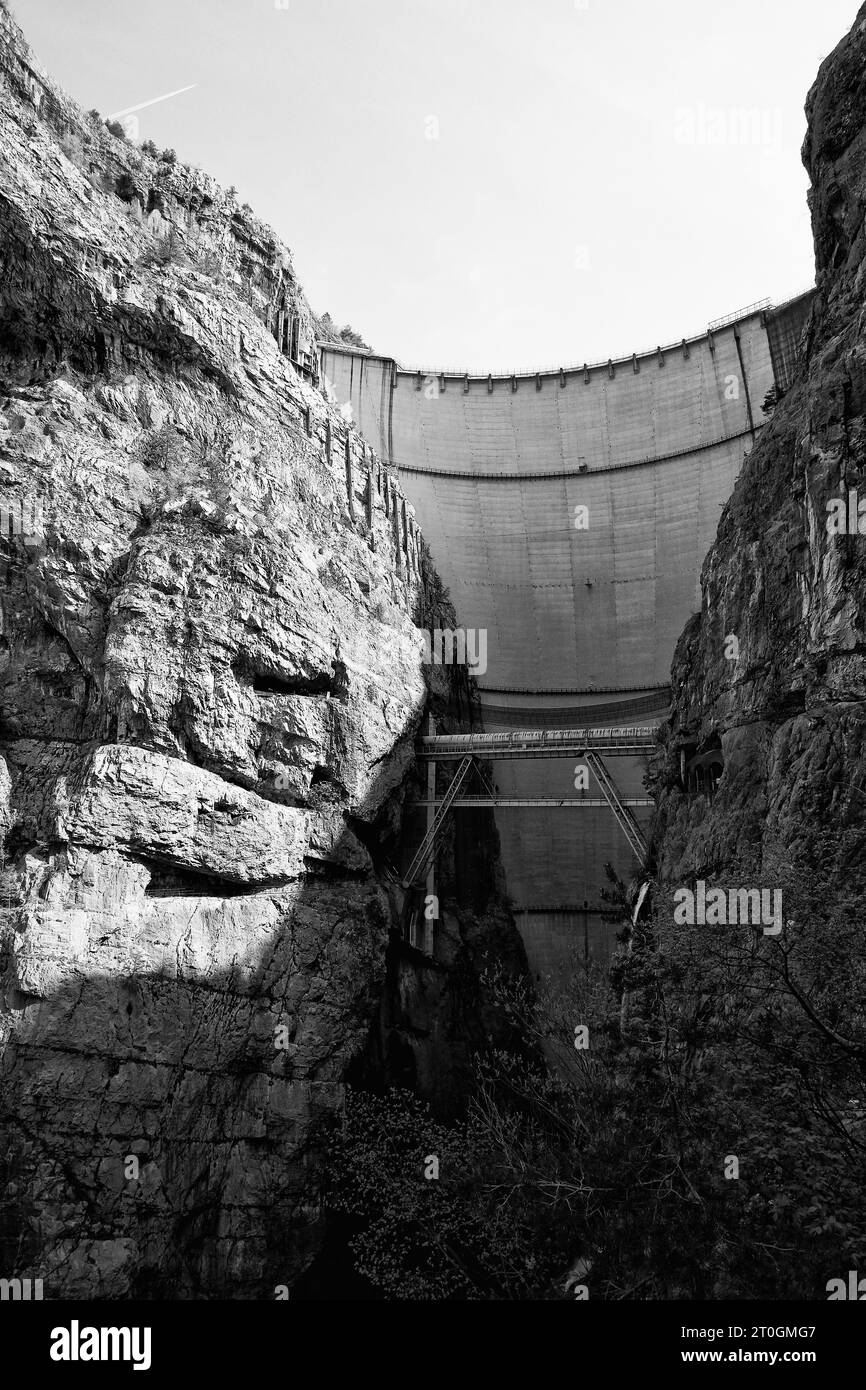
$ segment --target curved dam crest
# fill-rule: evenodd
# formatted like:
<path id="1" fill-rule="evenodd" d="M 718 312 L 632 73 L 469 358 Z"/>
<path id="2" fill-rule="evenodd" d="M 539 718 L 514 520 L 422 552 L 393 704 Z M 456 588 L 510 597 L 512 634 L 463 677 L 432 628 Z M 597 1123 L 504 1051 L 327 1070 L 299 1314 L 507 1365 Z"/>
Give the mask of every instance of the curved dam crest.
<path id="1" fill-rule="evenodd" d="M 700 569 L 746 456 L 767 417 L 761 406 L 788 389 L 814 291 L 809 291 L 775 308 L 766 302 L 718 321 L 697 337 L 605 363 L 503 375 L 408 369 L 392 358 L 332 343 L 320 343 L 322 368 L 340 403 L 349 403 L 356 427 L 397 472 L 464 626 L 487 632 L 487 669 L 479 684 L 485 728 L 569 727 L 578 723 L 615 725 L 665 715 L 674 646 L 689 616 L 700 608 Z M 625 878 L 637 866 L 628 844 L 591 777 L 584 808 L 517 804 L 535 799 L 576 797 L 574 757 L 535 762 L 493 760 L 495 794 L 514 803 L 495 809 L 509 891 L 534 971 L 560 970 L 577 953 L 608 955 L 614 930 L 600 918 L 607 861 Z M 652 814 L 643 786 L 643 758 L 618 759 L 615 785 L 644 832 Z M 472 837 L 474 808 L 457 807 L 459 834 Z"/>

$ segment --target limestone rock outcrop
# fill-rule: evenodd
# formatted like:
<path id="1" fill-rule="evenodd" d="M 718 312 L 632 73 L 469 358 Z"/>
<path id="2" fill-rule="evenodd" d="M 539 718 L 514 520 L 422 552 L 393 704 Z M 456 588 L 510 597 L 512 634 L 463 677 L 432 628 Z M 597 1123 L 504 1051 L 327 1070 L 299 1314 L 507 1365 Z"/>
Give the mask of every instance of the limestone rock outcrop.
<path id="1" fill-rule="evenodd" d="M 355 432 L 318 376 L 313 319 L 286 251 L 271 231 L 204 173 L 136 146 L 76 108 L 37 66 L 18 28 L 0 2 L 0 502 L 4 514 L 0 718 L 0 804 L 4 849 L 0 888 L 1 1274 L 43 1277 L 47 1297 L 268 1297 L 307 1267 L 321 1237 L 312 1133 L 318 1117 L 339 1107 L 348 1066 L 366 1047 L 387 990 L 386 953 L 400 923 L 384 860 L 397 851 L 417 728 L 428 698 L 415 619 L 423 585 L 420 535 L 397 482 Z M 452 918 L 451 959 L 462 953 L 460 914 Z"/>

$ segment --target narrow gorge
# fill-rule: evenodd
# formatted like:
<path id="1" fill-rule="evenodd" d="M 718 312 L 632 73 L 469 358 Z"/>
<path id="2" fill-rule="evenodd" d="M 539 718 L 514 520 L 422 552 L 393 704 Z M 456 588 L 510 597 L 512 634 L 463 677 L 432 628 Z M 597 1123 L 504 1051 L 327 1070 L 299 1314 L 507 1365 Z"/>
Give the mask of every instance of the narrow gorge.
<path id="1" fill-rule="evenodd" d="M 230 187 L 72 100 L 39 65 L 6 1 L 0 0 L 0 1148 L 0 1283 L 35 1281 L 50 1300 L 667 1301 L 816 1300 L 866 1264 L 866 924 L 866 7 L 821 67 L 805 105 L 816 286 L 777 303 L 761 301 L 655 349 L 551 370 L 502 373 L 409 368 L 311 308 L 286 245 Z M 483 637 L 483 659 L 431 660 L 431 633 Z"/>

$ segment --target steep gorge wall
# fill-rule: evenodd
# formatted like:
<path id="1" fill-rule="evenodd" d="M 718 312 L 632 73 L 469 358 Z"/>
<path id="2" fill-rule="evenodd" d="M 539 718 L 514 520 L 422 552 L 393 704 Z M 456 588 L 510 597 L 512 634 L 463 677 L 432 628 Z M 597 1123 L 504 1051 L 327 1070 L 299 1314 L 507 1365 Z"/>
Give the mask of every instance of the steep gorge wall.
<path id="1" fill-rule="evenodd" d="M 659 871 L 664 881 L 682 883 L 699 876 L 773 881 L 798 870 L 825 884 L 827 899 L 864 893 L 866 741 L 866 564 L 863 535 L 828 532 L 828 503 L 866 494 L 866 341 L 862 332 L 866 258 L 864 158 L 866 154 L 866 8 L 861 9 L 850 33 L 825 60 L 806 103 L 809 126 L 802 153 L 809 176 L 818 288 L 801 371 L 753 450 L 721 519 L 718 535 L 704 565 L 702 611 L 688 624 L 678 644 L 672 672 L 673 708 L 657 778 Z M 725 769 L 713 801 L 684 794 L 677 775 L 680 749 L 700 750 L 716 743 L 721 745 Z M 737 636 L 740 656 L 731 660 L 727 635 Z"/>
<path id="2" fill-rule="evenodd" d="M 475 1038 L 463 1015 L 484 1004 L 476 964 L 501 948 L 520 969 L 519 944 L 497 894 L 494 840 L 480 849 L 490 888 L 473 912 L 446 895 L 436 961 L 414 958 L 399 947 L 401 895 L 385 870 L 400 851 L 405 805 L 415 794 L 413 738 L 429 698 L 415 627 L 425 585 L 419 533 L 396 478 L 318 389 L 311 316 L 285 250 L 270 230 L 200 172 L 136 149 L 78 110 L 37 67 L 18 29 L 0 4 L 0 503 L 25 532 L 4 536 L 0 793 L 4 851 L 0 889 L 1 1275 L 44 1278 L 47 1297 L 257 1297 L 297 1280 L 323 1238 L 314 1136 L 317 1119 L 338 1110 L 351 1065 L 368 1053 L 371 1031 L 401 1039 L 403 1076 L 453 1105 Z M 447 717 L 447 692 L 431 691 Z"/>

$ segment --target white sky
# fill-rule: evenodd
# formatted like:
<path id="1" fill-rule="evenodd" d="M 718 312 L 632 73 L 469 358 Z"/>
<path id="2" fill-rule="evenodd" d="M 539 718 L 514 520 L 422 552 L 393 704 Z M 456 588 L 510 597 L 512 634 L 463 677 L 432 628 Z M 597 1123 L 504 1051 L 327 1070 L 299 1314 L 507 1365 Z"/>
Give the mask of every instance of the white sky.
<path id="1" fill-rule="evenodd" d="M 233 185 L 294 252 L 297 271 L 314 309 L 351 324 L 376 348 L 406 363 L 483 370 L 527 368 L 619 356 L 701 331 L 709 321 L 766 296 L 779 302 L 813 283 L 813 254 L 800 147 L 805 133 L 804 100 L 820 63 L 853 24 L 857 0 L 590 0 L 487 0 L 287 0 L 161 0 L 12 0 L 13 9 L 40 61 L 80 104 L 109 113 L 194 82 L 197 88 L 140 114 L 141 134 Z"/>

